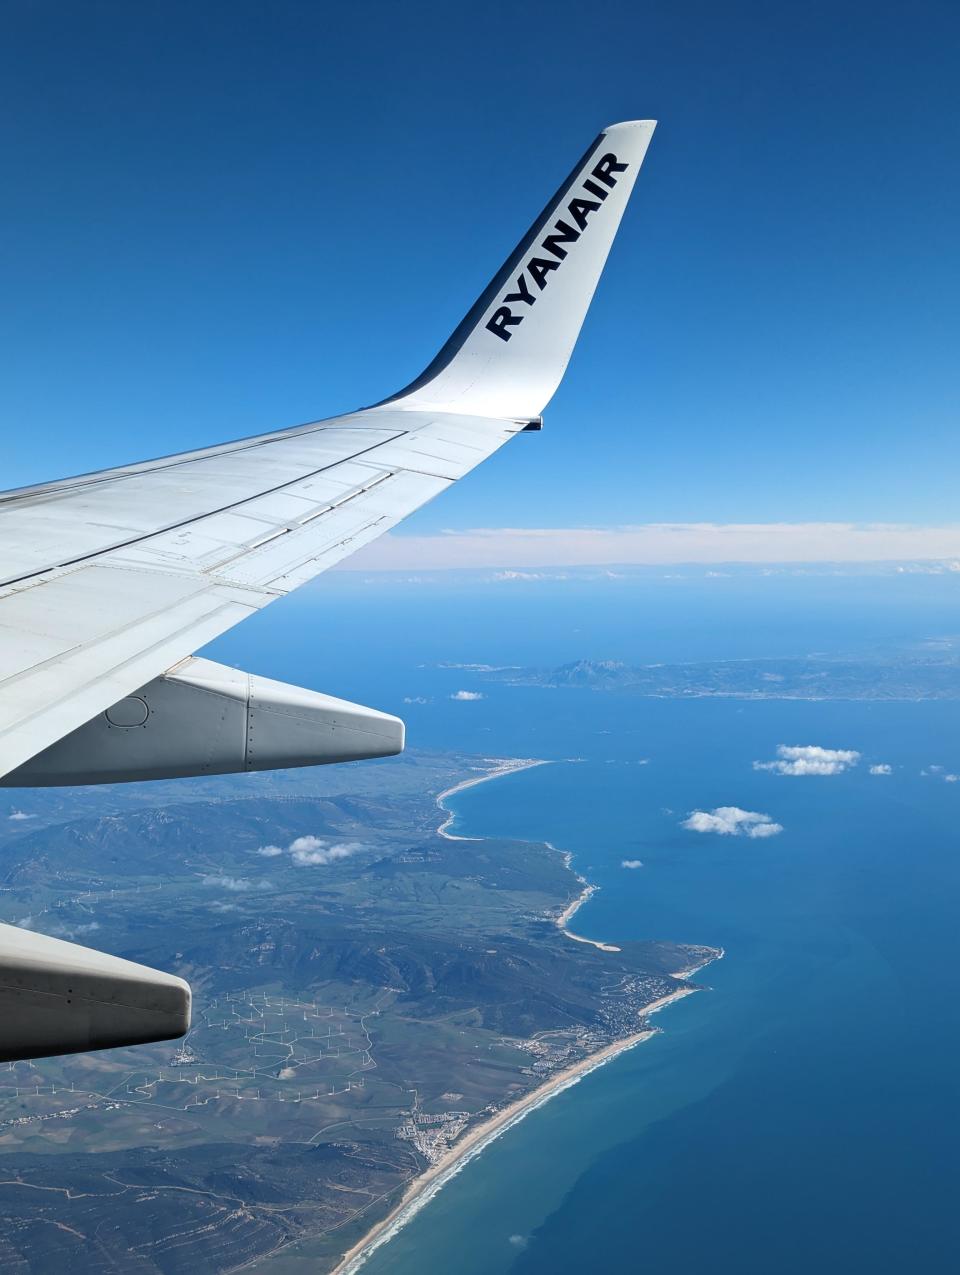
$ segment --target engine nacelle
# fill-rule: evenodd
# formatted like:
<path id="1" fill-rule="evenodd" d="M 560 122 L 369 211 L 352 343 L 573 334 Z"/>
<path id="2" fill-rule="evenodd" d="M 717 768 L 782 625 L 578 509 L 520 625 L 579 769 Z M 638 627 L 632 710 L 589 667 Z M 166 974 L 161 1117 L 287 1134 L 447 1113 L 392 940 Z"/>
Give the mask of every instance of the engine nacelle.
<path id="1" fill-rule="evenodd" d="M 176 976 L 65 941 L 7 925 L 0 925 L 0 1062 L 138 1044 L 181 1037 L 190 1027 L 191 995 L 189 984 Z"/>
<path id="2" fill-rule="evenodd" d="M 318 765 L 394 755 L 404 750 L 404 724 L 397 717 L 320 693 L 249 674 L 194 656 L 124 699 L 0 779 L 0 786 L 21 787 L 111 783 Z"/>

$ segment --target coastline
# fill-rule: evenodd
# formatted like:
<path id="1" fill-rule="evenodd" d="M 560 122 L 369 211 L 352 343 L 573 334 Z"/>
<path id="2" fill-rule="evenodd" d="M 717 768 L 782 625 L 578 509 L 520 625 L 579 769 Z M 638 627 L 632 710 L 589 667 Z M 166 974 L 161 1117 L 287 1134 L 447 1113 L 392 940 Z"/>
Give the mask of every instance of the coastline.
<path id="1" fill-rule="evenodd" d="M 409 1183 L 399 1203 L 344 1254 L 330 1275 L 355 1275 L 370 1256 L 416 1216 L 465 1165 L 505 1132 L 559 1093 L 571 1087 L 592 1072 L 626 1051 L 646 1041 L 656 1034 L 657 1028 L 645 1026 L 636 1032 L 611 1044 L 557 1073 L 543 1084 L 496 1113 L 471 1131 L 438 1161 Z M 672 1003 L 696 992 L 698 988 L 681 986 L 675 991 L 653 1002 L 642 1010 L 644 1020 Z"/>
<path id="2" fill-rule="evenodd" d="M 704 960 L 694 963 L 680 971 L 672 972 L 671 977 L 680 980 L 689 980 L 697 973 L 708 965 L 724 959 L 725 955 L 725 949 L 721 948 L 716 949 L 716 954 L 706 958 Z"/>
<path id="3" fill-rule="evenodd" d="M 602 951 L 615 953 L 623 950 L 618 946 L 578 935 L 569 929 L 569 922 L 576 913 L 596 892 L 598 887 L 589 883 L 579 873 L 577 879 L 584 885 L 582 890 L 555 919 L 555 924 L 567 937 L 574 941 L 591 945 Z M 561 852 L 569 868 L 573 856 L 568 852 Z M 547 842 L 550 848 L 556 850 L 555 846 Z"/>
<path id="4" fill-rule="evenodd" d="M 456 835 L 446 831 L 455 820 L 455 813 L 448 810 L 444 803 L 447 798 L 472 787 L 504 776 L 551 763 L 548 759 L 524 758 L 500 759 L 493 768 L 473 778 L 461 781 L 440 793 L 436 798 L 436 804 L 446 817 L 437 829 L 437 834 L 449 840 L 468 841 L 482 839 Z"/>
<path id="5" fill-rule="evenodd" d="M 419 1213 L 451 1179 L 500 1136 L 531 1113 L 608 1062 L 654 1036 L 658 1030 L 647 1023 L 648 1018 L 669 1005 L 702 989 L 684 984 L 693 974 L 723 955 L 723 951 L 674 975 L 680 985 L 673 991 L 644 1007 L 639 1029 L 568 1066 L 473 1128 L 437 1162 L 409 1181 L 398 1203 L 340 1258 L 330 1275 L 356 1275 L 373 1253 L 385 1244 Z M 456 815 L 444 805 L 445 799 L 461 791 L 496 778 L 549 763 L 542 759 L 506 759 L 488 772 L 457 784 L 437 795 L 436 803 L 446 817 L 436 831 L 450 840 L 479 840 L 447 832 Z M 569 939 L 594 946 L 603 951 L 618 952 L 621 948 L 575 934 L 568 929 L 569 921 L 598 889 L 578 874 L 583 889 L 553 921 Z M 573 856 L 547 842 L 549 848 L 563 855 L 569 867 Z"/>

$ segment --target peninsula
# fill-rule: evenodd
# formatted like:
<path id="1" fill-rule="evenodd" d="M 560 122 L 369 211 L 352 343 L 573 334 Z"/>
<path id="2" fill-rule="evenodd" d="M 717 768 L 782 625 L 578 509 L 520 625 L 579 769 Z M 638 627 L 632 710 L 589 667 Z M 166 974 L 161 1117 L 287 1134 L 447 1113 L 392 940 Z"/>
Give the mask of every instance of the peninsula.
<path id="1" fill-rule="evenodd" d="M 556 1093 L 651 1035 L 651 1014 L 696 989 L 690 975 L 719 952 L 680 943 L 620 943 L 588 939 L 570 928 L 592 891 L 566 854 L 546 843 L 460 835 L 449 802 L 478 782 L 524 782 L 519 772 L 544 761 L 411 752 L 394 761 L 316 771 L 17 796 L 24 816 L 0 826 L 0 917 L 78 940 L 95 930 L 97 946 L 154 966 L 170 956 L 196 989 L 193 1027 L 184 1042 L 11 1065 L 0 1072 L 0 1198 L 6 1218 L 4 1261 L 27 1270 L 47 1268 L 52 1251 L 78 1275 L 95 1275 L 128 1249 L 163 1275 L 239 1270 L 351 1272 L 441 1188 L 463 1163 Z"/>

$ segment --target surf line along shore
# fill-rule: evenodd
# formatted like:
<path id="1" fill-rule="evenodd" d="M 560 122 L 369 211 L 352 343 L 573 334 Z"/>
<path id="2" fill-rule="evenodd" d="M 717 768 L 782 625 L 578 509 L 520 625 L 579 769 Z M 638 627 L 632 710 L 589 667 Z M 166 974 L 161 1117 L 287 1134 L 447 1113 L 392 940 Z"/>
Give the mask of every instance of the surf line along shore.
<path id="1" fill-rule="evenodd" d="M 450 811 L 444 803 L 446 799 L 460 792 L 489 781 L 539 766 L 551 764 L 547 759 L 523 758 L 509 758 L 505 759 L 489 759 L 495 761 L 493 766 L 474 777 L 460 782 L 441 792 L 436 798 L 436 804 L 446 816 L 437 830 L 438 834 L 446 839 L 460 841 L 480 840 L 481 838 L 464 837 L 453 834 L 448 831 L 456 817 L 454 812 Z"/>
<path id="2" fill-rule="evenodd" d="M 644 1024 L 638 1031 L 608 1045 L 555 1074 L 544 1083 L 499 1111 L 467 1133 L 439 1160 L 410 1181 L 397 1205 L 344 1254 L 330 1275 L 355 1275 L 370 1257 L 405 1226 L 473 1159 L 494 1141 L 532 1112 L 614 1058 L 651 1038 L 657 1032 L 645 1020 L 670 1004 L 701 989 L 681 985 L 674 991 L 647 1005 L 642 1012 Z M 479 840 L 456 836 L 446 831 L 456 816 L 443 804 L 446 798 L 469 787 L 522 770 L 549 763 L 538 759 L 505 759 L 483 774 L 455 785 L 437 796 L 437 805 L 447 815 L 437 832 L 451 840 Z M 596 890 L 580 877 L 584 889 L 554 921 L 571 939 L 592 944 L 605 951 L 620 951 L 616 947 L 571 934 L 566 923 Z M 676 978 L 689 979 L 696 971 L 723 955 L 718 951 L 717 956 L 682 971 Z M 569 864 L 573 855 L 563 852 Z"/>

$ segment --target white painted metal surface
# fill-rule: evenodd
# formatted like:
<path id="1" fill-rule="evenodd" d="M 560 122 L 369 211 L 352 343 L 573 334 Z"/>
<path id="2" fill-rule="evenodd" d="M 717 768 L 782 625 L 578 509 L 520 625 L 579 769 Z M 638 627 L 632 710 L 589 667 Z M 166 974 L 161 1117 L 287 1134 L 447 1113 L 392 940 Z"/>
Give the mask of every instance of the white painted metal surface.
<path id="1" fill-rule="evenodd" d="M 611 126 L 598 136 L 434 362 L 418 380 L 390 402 L 410 410 L 465 411 L 495 417 L 540 415 L 560 384 L 654 131 L 655 121 L 634 121 Z"/>
<path id="2" fill-rule="evenodd" d="M 379 536 L 473 468 L 539 414 L 560 381 L 652 133 L 651 121 L 615 125 L 600 135 L 440 354 L 420 378 L 391 401 L 365 411 L 264 436 L 0 495 L 0 775 L 8 773 L 162 674 L 228 628 Z"/>
<path id="3" fill-rule="evenodd" d="M 651 121 L 616 125 L 600 135 L 434 361 L 418 379 L 388 402 L 333 420 L 0 495 L 0 776 L 40 783 L 150 777 L 301 764 L 393 752 L 402 747 L 402 723 L 388 715 L 188 658 L 198 647 L 383 533 L 472 469 L 541 412 L 560 382 L 654 128 Z M 11 926 L 0 926 L 0 1058 L 22 1058 L 176 1037 L 189 1026 L 190 990 L 181 979 Z"/>
<path id="4" fill-rule="evenodd" d="M 425 414 L 382 412 L 361 414 L 221 450 L 217 455 L 157 462 L 155 469 L 119 470 L 0 497 L 0 538 L 4 584 L 0 588 L 0 773 L 8 772 L 162 673 L 226 629 L 344 558 L 450 485 L 522 428 L 517 423 L 461 417 L 453 423 Z"/>
<path id="5" fill-rule="evenodd" d="M 245 772 L 352 761 L 394 755 L 403 750 L 404 725 L 392 715 L 303 688 L 245 673 L 205 659 L 190 658 L 167 674 L 137 690 L 0 779 L 0 785 L 14 787 L 112 783 L 149 779 Z"/>
<path id="6" fill-rule="evenodd" d="M 0 1061 L 30 1058 L 182 1037 L 190 1026 L 191 996 L 189 985 L 181 978 L 87 948 L 10 925 L 0 925 Z"/>

